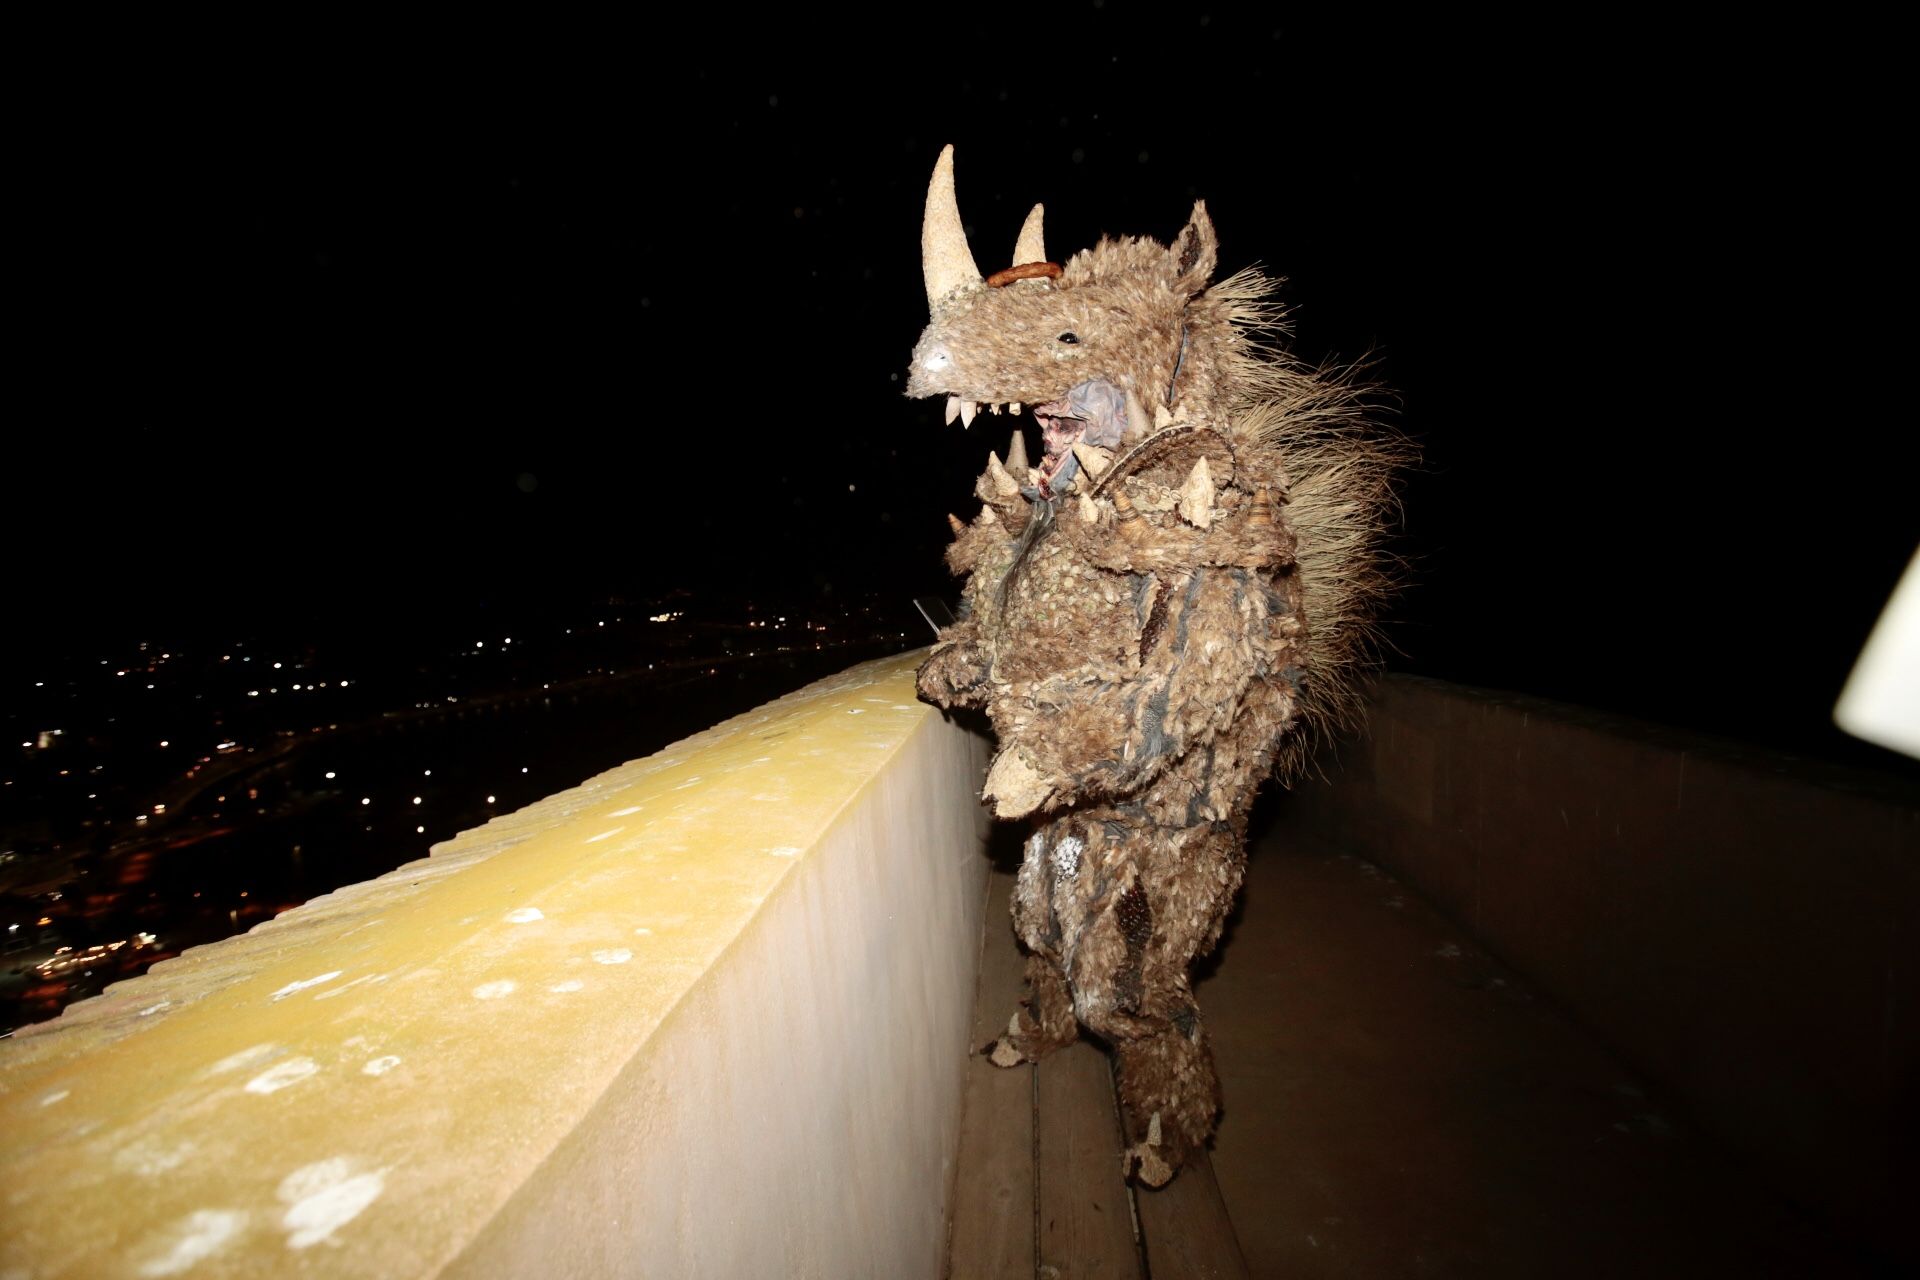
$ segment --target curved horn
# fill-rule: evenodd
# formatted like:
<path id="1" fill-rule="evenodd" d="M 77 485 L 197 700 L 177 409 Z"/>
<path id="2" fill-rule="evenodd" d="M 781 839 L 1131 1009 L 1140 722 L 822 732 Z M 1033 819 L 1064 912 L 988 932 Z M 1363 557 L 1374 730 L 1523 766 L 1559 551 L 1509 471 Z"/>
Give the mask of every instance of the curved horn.
<path id="1" fill-rule="evenodd" d="M 1047 261 L 1043 231 L 1044 205 L 1037 203 L 1027 216 L 1019 233 L 1011 265 L 1017 266 L 1030 263 L 1043 263 Z"/>
<path id="2" fill-rule="evenodd" d="M 942 150 L 929 185 L 923 218 L 922 239 L 923 270 L 930 309 L 960 286 L 980 281 L 981 276 L 972 256 L 958 209 L 953 176 L 953 147 L 949 145 Z"/>

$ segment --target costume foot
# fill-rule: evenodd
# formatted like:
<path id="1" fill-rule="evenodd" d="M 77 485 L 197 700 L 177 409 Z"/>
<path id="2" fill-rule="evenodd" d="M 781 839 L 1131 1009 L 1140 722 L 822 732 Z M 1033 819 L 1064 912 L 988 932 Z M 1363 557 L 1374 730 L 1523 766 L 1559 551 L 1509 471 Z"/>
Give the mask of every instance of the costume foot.
<path id="1" fill-rule="evenodd" d="M 1003 1068 L 1010 1068 L 1031 1060 L 1019 1045 L 1026 1040 L 1027 1032 L 1021 1027 L 1021 1015 L 1016 1012 L 1010 1020 L 1006 1033 L 981 1047 L 980 1051 L 993 1065 Z"/>
<path id="2" fill-rule="evenodd" d="M 1163 1188 L 1172 1178 L 1178 1169 L 1165 1158 L 1166 1153 L 1163 1149 L 1160 1117 L 1157 1111 L 1150 1121 L 1146 1139 L 1127 1148 L 1122 1155 L 1124 1177 L 1137 1181 L 1150 1188 Z"/>

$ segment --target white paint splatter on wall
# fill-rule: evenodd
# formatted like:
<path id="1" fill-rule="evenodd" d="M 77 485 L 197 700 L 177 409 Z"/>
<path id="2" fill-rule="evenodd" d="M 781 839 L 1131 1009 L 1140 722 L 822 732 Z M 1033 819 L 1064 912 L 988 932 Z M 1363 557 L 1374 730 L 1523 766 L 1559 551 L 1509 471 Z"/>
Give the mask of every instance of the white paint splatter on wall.
<path id="1" fill-rule="evenodd" d="M 505 997 L 517 989 L 517 984 L 510 980 L 497 980 L 481 984 L 473 989 L 472 994 L 476 999 L 489 1000 Z"/>
<path id="2" fill-rule="evenodd" d="M 545 918 L 543 913 L 538 907 L 521 907 L 508 912 L 505 918 L 508 922 L 518 924 L 535 922 Z"/>
<path id="3" fill-rule="evenodd" d="M 168 1235 L 171 1241 L 160 1246 L 165 1250 L 139 1266 L 139 1275 L 161 1277 L 180 1274 L 216 1252 L 242 1231 L 246 1224 L 247 1214 L 242 1210 L 202 1209 L 189 1214 L 172 1228 Z"/>
<path id="4" fill-rule="evenodd" d="M 609 948 L 592 951 L 592 958 L 598 963 L 605 965 L 623 964 L 631 960 L 632 952 L 625 948 Z"/>
<path id="5" fill-rule="evenodd" d="M 293 982 L 274 992 L 271 999 L 276 1002 L 300 991 L 329 981 L 340 976 L 341 972 L 336 970 L 307 979 Z"/>
<path id="6" fill-rule="evenodd" d="M 118 1169 L 144 1177 L 157 1177 L 179 1167 L 193 1154 L 195 1147 L 191 1141 L 182 1141 L 176 1145 L 170 1145 L 153 1138 L 148 1138 L 136 1142 L 114 1153 L 113 1162 Z"/>
<path id="7" fill-rule="evenodd" d="M 385 981 L 389 975 L 364 975 L 313 997 L 316 1002 L 323 1001 L 339 996 L 364 983 L 379 982 Z"/>
<path id="8" fill-rule="evenodd" d="M 399 1064 L 402 1060 L 398 1055 L 383 1055 L 367 1062 L 362 1069 L 365 1074 L 372 1076 L 378 1076 L 383 1075 Z"/>
<path id="9" fill-rule="evenodd" d="M 359 1215 L 383 1193 L 386 1168 L 354 1175 L 352 1161 L 342 1156 L 305 1165 L 286 1176 L 279 1186 L 278 1197 L 290 1206 L 282 1217 L 282 1226 L 289 1231 L 287 1242 L 289 1249 L 304 1249 L 330 1239 L 335 1232 Z"/>
<path id="10" fill-rule="evenodd" d="M 278 1063 L 247 1082 L 244 1088 L 248 1092 L 264 1095 L 270 1094 L 298 1083 L 318 1073 L 319 1067 L 310 1057 L 297 1057 Z"/>
<path id="11" fill-rule="evenodd" d="M 278 1046 L 270 1043 L 262 1043 L 239 1051 L 213 1064 L 209 1069 L 209 1074 L 220 1074 L 253 1066 L 265 1061 L 279 1052 Z"/>
<path id="12" fill-rule="evenodd" d="M 564 994 L 578 991 L 582 989 L 584 985 L 582 981 L 575 979 L 570 979 L 548 987 L 551 993 Z"/>

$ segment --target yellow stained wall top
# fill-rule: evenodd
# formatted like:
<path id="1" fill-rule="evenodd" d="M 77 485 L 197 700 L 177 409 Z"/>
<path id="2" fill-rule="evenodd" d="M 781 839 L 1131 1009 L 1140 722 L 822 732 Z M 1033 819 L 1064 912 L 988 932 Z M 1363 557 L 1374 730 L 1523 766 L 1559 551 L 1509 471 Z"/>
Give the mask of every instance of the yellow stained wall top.
<path id="1" fill-rule="evenodd" d="M 887 761 L 935 714 L 914 699 L 915 653 L 857 667 L 437 846 L 432 856 L 323 897 L 239 937 L 195 949 L 0 1045 L 0 1277 L 9 1280 L 63 1276 L 420 1275 L 437 1271 L 562 1138 Z"/>

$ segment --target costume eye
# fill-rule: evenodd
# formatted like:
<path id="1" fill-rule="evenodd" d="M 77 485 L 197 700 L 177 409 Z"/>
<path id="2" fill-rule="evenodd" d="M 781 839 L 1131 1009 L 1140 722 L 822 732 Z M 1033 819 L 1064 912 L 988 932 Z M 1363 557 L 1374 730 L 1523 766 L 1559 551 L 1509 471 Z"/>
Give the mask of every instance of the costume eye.
<path id="1" fill-rule="evenodd" d="M 1075 333 L 1068 331 L 1059 335 L 1057 341 L 1064 344 L 1077 344 L 1080 340 Z"/>

